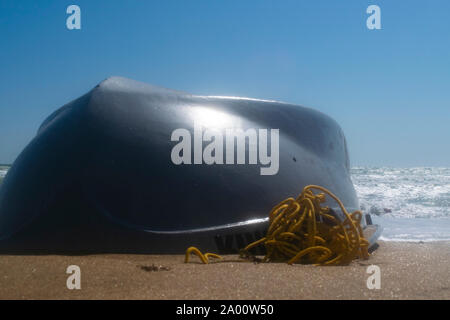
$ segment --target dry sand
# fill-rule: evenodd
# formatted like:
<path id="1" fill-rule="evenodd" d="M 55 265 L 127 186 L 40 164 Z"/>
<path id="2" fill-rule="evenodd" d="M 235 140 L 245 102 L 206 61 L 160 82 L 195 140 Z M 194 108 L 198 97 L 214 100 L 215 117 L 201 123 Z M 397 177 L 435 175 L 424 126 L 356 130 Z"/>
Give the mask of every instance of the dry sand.
<path id="1" fill-rule="evenodd" d="M 354 261 L 350 266 L 340 267 L 319 267 L 300 265 L 291 266 L 283 263 L 261 264 L 242 262 L 235 256 L 225 256 L 226 261 L 207 265 L 200 264 L 198 258 L 193 256 L 191 263 L 185 265 L 183 255 L 101 255 L 67 256 L 56 255 L 42 256 L 6 255 L 0 256 L 0 299 L 7 299 L 450 299 L 450 242 L 416 243 L 380 242 L 380 246 L 367 261 Z M 66 286 L 67 275 L 66 268 L 70 265 L 78 265 L 81 269 L 81 290 L 69 290 Z M 372 264 L 379 266 L 381 271 L 381 289 L 367 289 L 366 282 L 369 276 L 366 272 L 367 267 Z M 162 266 L 162 270 L 152 271 L 152 266 Z"/>

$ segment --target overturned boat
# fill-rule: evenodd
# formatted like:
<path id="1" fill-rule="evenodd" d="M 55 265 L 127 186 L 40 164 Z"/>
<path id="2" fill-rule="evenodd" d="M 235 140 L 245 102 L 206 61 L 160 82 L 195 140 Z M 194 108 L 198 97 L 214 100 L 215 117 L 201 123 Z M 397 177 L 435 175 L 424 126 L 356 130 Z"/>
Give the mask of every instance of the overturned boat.
<path id="1" fill-rule="evenodd" d="M 268 223 L 267 214 L 273 206 L 285 198 L 298 195 L 304 186 L 312 184 L 323 186 L 338 196 L 349 211 L 360 209 L 349 171 L 349 159 L 344 134 L 336 122 L 324 114 L 312 109 L 286 103 L 245 98 L 200 96 L 160 88 L 124 78 L 112 77 L 102 82 L 85 95 L 58 109 L 43 122 L 36 136 L 22 152 L 9 170 L 0 188 L 0 251 L 20 253 L 93 253 L 97 252 L 160 253 L 180 253 L 192 245 L 215 252 L 232 253 L 264 235 Z M 381 229 L 373 226 L 369 242 L 374 245 Z M 329 205 L 338 215 L 341 209 L 331 201 Z"/>

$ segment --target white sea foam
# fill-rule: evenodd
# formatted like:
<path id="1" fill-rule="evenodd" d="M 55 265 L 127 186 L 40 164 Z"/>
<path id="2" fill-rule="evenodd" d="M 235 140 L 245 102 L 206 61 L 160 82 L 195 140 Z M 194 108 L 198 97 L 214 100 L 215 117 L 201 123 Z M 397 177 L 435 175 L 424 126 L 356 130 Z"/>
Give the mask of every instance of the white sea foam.
<path id="1" fill-rule="evenodd" d="M 382 240 L 409 241 L 450 240 L 450 168 L 424 167 L 411 168 L 363 167 L 356 167 L 351 169 L 353 181 L 360 201 L 362 210 L 373 215 L 375 221 L 383 225 L 384 229 Z"/>
<path id="2" fill-rule="evenodd" d="M 6 174 L 8 170 L 6 169 L 0 169 L 0 178 L 4 178 L 4 177 Z"/>

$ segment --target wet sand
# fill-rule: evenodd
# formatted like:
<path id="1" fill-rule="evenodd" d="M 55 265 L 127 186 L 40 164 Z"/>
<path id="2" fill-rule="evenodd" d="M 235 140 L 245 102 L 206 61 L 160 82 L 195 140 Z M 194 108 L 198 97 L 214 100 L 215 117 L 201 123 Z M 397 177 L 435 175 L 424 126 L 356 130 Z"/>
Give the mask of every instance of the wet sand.
<path id="1" fill-rule="evenodd" d="M 240 260 L 237 256 L 225 256 L 225 262 L 212 263 L 208 265 L 201 264 L 198 258 L 193 255 L 189 264 L 184 264 L 184 255 L 96 255 L 74 256 L 50 255 L 45 256 L 7 255 L 0 256 L 0 299 L 450 299 L 450 242 L 414 243 L 390 242 L 380 242 L 380 246 L 368 260 L 354 261 L 350 266 L 338 267 L 319 267 L 300 265 L 291 266 L 283 263 L 264 263 L 257 264 Z M 78 265 L 81 270 L 81 290 L 68 290 L 66 284 L 67 279 L 66 268 L 70 265 Z M 366 268 L 372 264 L 379 266 L 381 273 L 381 288 L 369 290 L 366 283 L 369 275 Z"/>

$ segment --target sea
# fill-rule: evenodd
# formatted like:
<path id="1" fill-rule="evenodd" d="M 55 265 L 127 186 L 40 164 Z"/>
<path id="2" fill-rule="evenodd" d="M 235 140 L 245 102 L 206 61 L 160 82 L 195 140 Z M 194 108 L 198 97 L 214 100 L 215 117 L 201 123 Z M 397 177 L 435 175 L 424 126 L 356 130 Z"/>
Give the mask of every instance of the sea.
<path id="1" fill-rule="evenodd" d="M 9 166 L 6 166 L 0 165 L 0 184 L 6 174 L 9 168 Z"/>
<path id="2" fill-rule="evenodd" d="M 442 167 L 419 167 L 405 168 L 383 167 L 352 167 L 351 176 L 360 201 L 361 210 L 365 213 L 370 213 L 374 223 L 379 224 L 383 227 L 381 240 L 392 241 L 424 242 L 435 241 L 450 241 L 450 168 Z M 0 184 L 10 167 L 0 165 Z"/>
<path id="3" fill-rule="evenodd" d="M 382 240 L 423 242 L 445 240 L 450 240 L 450 168 L 438 167 L 420 167 L 404 168 L 382 167 L 352 167 L 351 176 L 360 201 L 361 210 L 365 213 L 370 213 L 373 221 L 383 227 Z"/>

